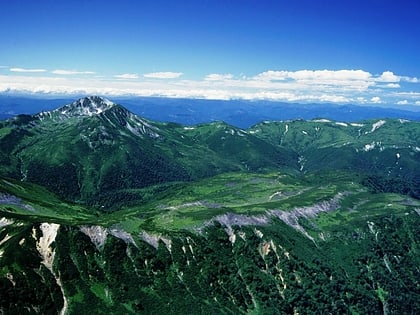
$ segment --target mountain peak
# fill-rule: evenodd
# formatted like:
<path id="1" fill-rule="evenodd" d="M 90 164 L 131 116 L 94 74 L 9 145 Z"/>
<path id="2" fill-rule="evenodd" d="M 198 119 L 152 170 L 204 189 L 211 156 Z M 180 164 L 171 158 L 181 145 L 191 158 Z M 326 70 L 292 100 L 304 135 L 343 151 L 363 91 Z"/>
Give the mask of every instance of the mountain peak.
<path id="1" fill-rule="evenodd" d="M 97 96 L 87 96 L 89 97 L 82 98 L 70 104 L 64 106 L 56 110 L 61 114 L 67 116 L 90 116 L 99 114 L 108 109 L 116 105 L 116 104 L 105 98 Z"/>

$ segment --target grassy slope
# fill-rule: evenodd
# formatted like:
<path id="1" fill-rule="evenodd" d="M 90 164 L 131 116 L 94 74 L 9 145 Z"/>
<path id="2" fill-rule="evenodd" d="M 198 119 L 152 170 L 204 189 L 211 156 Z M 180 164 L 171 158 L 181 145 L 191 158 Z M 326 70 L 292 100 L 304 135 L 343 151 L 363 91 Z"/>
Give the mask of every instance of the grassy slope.
<path id="1" fill-rule="evenodd" d="M 59 288 L 49 272 L 40 263 L 33 235 L 42 221 L 62 224 L 53 247 L 56 252 L 54 271 L 60 275 L 71 315 L 83 310 L 133 314 L 140 313 L 151 314 L 156 311 L 180 314 L 220 313 L 315 312 L 321 309 L 331 312 L 360 314 L 382 312 L 385 306 L 389 312 L 405 313 L 419 308 L 416 298 L 418 251 L 419 201 L 396 194 L 373 194 L 343 173 L 326 173 L 321 176 L 298 177 L 279 172 L 259 173 L 241 173 L 222 174 L 193 183 L 182 183 L 149 189 L 150 196 L 145 205 L 125 208 L 113 213 L 101 213 L 78 205 L 65 203 L 43 188 L 35 185 L 11 180 L 1 180 L 0 187 L 3 194 L 11 194 L 22 199 L 20 203 L 0 204 L 1 216 L 11 218 L 15 222 L 0 229 L 0 239 L 7 239 L 0 246 L 1 283 L 3 295 L 11 287 L 10 276 L 17 284 L 6 301 L 23 298 L 34 287 L 38 287 L 37 296 L 27 296 L 24 303 L 60 310 L 63 304 Z M 275 218 L 267 226 L 231 226 L 236 241 L 232 244 L 222 226 L 216 223 L 198 233 L 194 230 L 216 215 L 229 212 L 249 217 L 261 215 L 268 210 L 279 209 L 291 212 L 297 208 L 305 208 L 333 199 L 339 193 L 344 193 L 337 210 L 319 213 L 316 217 L 301 218 L 299 222 L 308 236 Z M 136 245 L 109 235 L 102 248 L 97 248 L 86 235 L 80 232 L 79 225 L 99 225 L 130 233 Z M 143 241 L 141 236 L 142 230 L 154 235 L 162 234 L 171 241 L 171 249 L 161 241 L 156 249 Z M 1 307 L 18 311 L 19 307 L 5 305 L 3 300 Z"/>
<path id="2" fill-rule="evenodd" d="M 28 131 L 18 127 L 32 122 L 30 117 L 21 117 L 14 129 L 0 129 L 2 174 L 20 176 L 21 162 L 46 161 L 61 167 L 50 169 L 52 176 L 62 176 L 62 189 L 70 189 L 65 180 L 72 180 L 64 170 L 75 166 L 66 164 L 67 158 L 81 164 L 76 166 L 78 180 L 88 177 L 82 184 L 87 193 L 94 191 L 98 183 L 110 185 L 115 180 L 118 184 L 110 200 L 98 198 L 94 208 L 78 203 L 67 202 L 44 187 L 10 178 L 0 178 L 0 217 L 13 219 L 0 229 L 1 293 L 9 295 L 5 302 L 24 297 L 35 304 L 61 306 L 63 302 L 56 281 L 40 262 L 35 242 L 42 222 L 62 224 L 54 246 L 56 250 L 55 272 L 61 276 L 72 314 L 87 309 L 118 313 L 151 312 L 155 310 L 182 313 L 257 313 L 280 310 L 285 313 L 325 310 L 334 313 L 378 313 L 387 311 L 403 313 L 418 309 L 418 253 L 419 201 L 401 194 L 380 192 L 398 183 L 370 178 L 369 187 L 380 193 L 373 193 L 364 186 L 364 171 L 385 174 L 385 179 L 398 179 L 404 183 L 418 185 L 418 124 L 389 121 L 375 130 L 373 121 L 360 126 L 341 126 L 334 123 L 302 121 L 264 124 L 255 127 L 247 133 L 219 122 L 188 128 L 174 124 L 157 125 L 162 136 L 158 141 L 144 136 L 141 148 L 131 133 L 105 133 L 92 122 L 81 122 L 93 149 L 83 140 L 79 130 L 65 124 Z M 271 216 L 271 224 L 264 226 L 210 225 L 199 234 L 195 232 L 217 216 L 232 213 L 243 219 L 260 218 L 272 210 L 298 214 L 331 202 L 339 195 L 338 207 L 329 212 L 323 211 L 314 216 L 298 216 L 292 227 Z M 166 173 L 188 167 L 186 178 L 175 176 L 141 185 L 131 185 L 130 178 L 138 173 L 129 173 L 139 165 L 133 161 L 156 154 L 163 163 L 154 170 Z M 80 232 L 80 225 L 95 225 L 130 234 L 136 244 L 109 236 L 102 248 L 97 248 L 86 235 Z M 142 231 L 171 238 L 172 250 L 161 241 L 156 249 L 143 241 Z M 27 296 L 33 287 L 45 288 L 35 296 Z M 122 198 L 117 211 L 109 206 Z M 233 245 L 226 231 L 237 238 Z M 10 144 L 18 138 L 19 150 Z M 375 149 L 364 151 L 365 145 L 374 145 Z M 18 313 L 17 304 L 7 306 Z M 329 171 L 318 166 L 325 162 Z M 305 159 L 297 164 L 298 154 Z M 301 175 L 295 170 L 304 165 Z M 9 160 L 11 152 L 20 152 Z M 109 148 L 119 148 L 109 155 Z M 173 167 L 165 161 L 179 163 Z M 294 148 L 288 152 L 283 151 L 285 147 Z M 152 164 L 146 164 L 148 170 L 153 169 Z M 184 181 L 189 176 L 197 180 Z M 42 304 L 48 296 L 48 304 Z"/>

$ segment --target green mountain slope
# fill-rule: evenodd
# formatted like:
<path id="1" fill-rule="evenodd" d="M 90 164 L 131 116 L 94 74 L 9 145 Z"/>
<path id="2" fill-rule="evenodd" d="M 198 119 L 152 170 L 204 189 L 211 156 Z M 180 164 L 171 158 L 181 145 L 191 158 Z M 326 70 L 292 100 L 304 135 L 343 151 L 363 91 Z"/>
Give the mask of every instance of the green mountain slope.
<path id="1" fill-rule="evenodd" d="M 415 314 L 420 310 L 419 297 L 419 201 L 395 194 L 373 194 L 359 185 L 338 176 L 300 180 L 290 175 L 230 173 L 178 187 L 172 187 L 155 197 L 143 208 L 130 208 L 106 214 L 84 212 L 82 207 L 61 202 L 41 188 L 18 182 L 2 181 L 0 245 L 0 291 L 3 297 L 0 306 L 5 313 L 20 313 L 27 308 L 39 313 L 64 311 L 72 315 L 89 310 L 95 313 L 139 314 L 169 313 L 173 314 L 234 313 L 316 313 L 320 312 L 364 314 L 368 313 Z"/>
<path id="2" fill-rule="evenodd" d="M 379 120 L 350 124 L 322 120 L 306 121 L 264 122 L 244 131 L 221 122 L 187 127 L 178 124 L 153 122 L 134 115 L 122 107 L 102 98 L 87 97 L 53 111 L 0 122 L 0 313 L 19 314 L 241 314 L 420 314 L 420 240 L 420 166 L 420 124 L 401 120 Z"/>
<path id="3" fill-rule="evenodd" d="M 237 170 L 269 168 L 289 163 L 289 159 L 282 157 L 290 154 L 274 147 L 249 134 L 239 133 L 243 138 L 236 138 L 233 144 L 225 130 L 214 131 L 216 127 L 203 126 L 197 127 L 198 132 L 192 133 L 182 126 L 152 122 L 136 116 L 120 106 L 100 98 L 91 97 L 77 101 L 51 112 L 44 112 L 34 116 L 20 116 L 16 119 L 2 123 L 0 141 L 3 176 L 18 178 L 42 185 L 69 200 L 91 204 L 118 204 L 118 198 L 138 200 L 142 198 L 126 190 L 142 188 L 154 184 L 190 180 L 223 172 Z M 208 129 L 214 129 L 212 136 L 202 136 Z M 232 149 L 237 151 L 232 155 Z"/>
<path id="4" fill-rule="evenodd" d="M 391 191 L 407 193 L 420 198 L 420 178 L 418 168 L 418 161 L 420 161 L 420 145 L 419 141 L 420 129 L 420 123 L 403 120 L 376 120 L 350 124 L 324 120 L 300 121 L 276 122 L 265 122 L 251 128 L 249 132 L 281 148 L 291 148 L 299 157 L 299 170 L 304 173 L 318 172 L 328 170 L 341 170 L 354 173 L 365 178 L 365 183 L 375 189 L 381 191 Z"/>

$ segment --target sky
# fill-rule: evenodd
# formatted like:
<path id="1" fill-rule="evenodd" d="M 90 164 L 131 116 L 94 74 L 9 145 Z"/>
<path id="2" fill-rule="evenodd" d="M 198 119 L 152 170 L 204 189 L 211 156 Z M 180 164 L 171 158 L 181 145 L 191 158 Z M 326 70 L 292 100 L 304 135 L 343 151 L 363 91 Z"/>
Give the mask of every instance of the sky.
<path id="1" fill-rule="evenodd" d="M 98 94 L 110 97 L 126 95 L 216 99 L 259 99 L 303 103 L 367 104 L 371 105 L 420 106 L 420 2 L 413 0 L 349 0 L 345 1 L 317 0 L 185 0 L 181 1 L 159 0 L 107 0 L 0 0 L 0 93 L 26 93 L 44 95 Z"/>

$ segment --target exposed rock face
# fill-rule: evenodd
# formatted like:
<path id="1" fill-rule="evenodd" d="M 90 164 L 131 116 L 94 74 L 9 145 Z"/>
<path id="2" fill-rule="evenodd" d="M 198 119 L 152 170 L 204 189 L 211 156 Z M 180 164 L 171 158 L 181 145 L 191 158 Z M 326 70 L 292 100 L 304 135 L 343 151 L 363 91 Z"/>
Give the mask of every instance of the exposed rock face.
<path id="1" fill-rule="evenodd" d="M 42 236 L 39 239 L 36 245 L 37 249 L 40 254 L 42 258 L 42 262 L 48 269 L 52 271 L 52 266 L 54 259 L 55 253 L 54 249 L 51 248 L 51 244 L 54 242 L 57 235 L 57 232 L 60 226 L 59 224 L 51 223 L 43 223 L 39 226 L 42 232 Z"/>
<path id="2" fill-rule="evenodd" d="M 108 229 L 105 228 L 100 226 L 81 226 L 80 229 L 82 232 L 88 236 L 98 249 L 102 248 L 104 244 L 108 234 Z"/>

